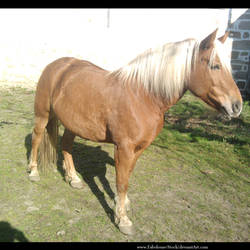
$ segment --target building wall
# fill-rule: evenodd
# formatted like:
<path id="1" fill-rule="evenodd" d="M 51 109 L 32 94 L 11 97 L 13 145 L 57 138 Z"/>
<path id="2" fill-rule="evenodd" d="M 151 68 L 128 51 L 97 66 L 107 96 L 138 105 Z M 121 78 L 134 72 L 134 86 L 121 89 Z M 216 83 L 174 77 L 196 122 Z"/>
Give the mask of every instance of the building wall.
<path id="1" fill-rule="evenodd" d="M 227 27 L 229 9 L 109 9 L 0 9 L 0 27 L 1 31 L 0 48 L 0 82 L 12 82 L 35 85 L 44 67 L 57 58 L 65 56 L 71 56 L 90 61 L 108 70 L 113 70 L 122 66 L 147 49 L 157 47 L 169 42 L 179 41 L 191 37 L 202 39 L 219 27 L 218 37 L 223 35 Z M 234 74 L 243 92 L 248 84 L 242 83 L 246 76 L 248 68 L 246 58 L 249 54 L 247 49 L 249 44 L 249 38 L 245 37 L 247 23 L 236 21 L 234 30 L 240 33 L 240 37 L 232 37 L 228 44 L 231 50 L 232 42 L 234 47 L 233 56 Z M 241 9 L 232 9 L 233 22 L 243 13 Z"/>
<path id="2" fill-rule="evenodd" d="M 242 93 L 243 97 L 248 99 L 250 96 L 250 9 L 246 11 L 230 25 L 228 29 L 231 33 L 229 35 L 233 41 L 232 44 L 231 62 L 232 68 L 233 76 L 236 82 Z"/>

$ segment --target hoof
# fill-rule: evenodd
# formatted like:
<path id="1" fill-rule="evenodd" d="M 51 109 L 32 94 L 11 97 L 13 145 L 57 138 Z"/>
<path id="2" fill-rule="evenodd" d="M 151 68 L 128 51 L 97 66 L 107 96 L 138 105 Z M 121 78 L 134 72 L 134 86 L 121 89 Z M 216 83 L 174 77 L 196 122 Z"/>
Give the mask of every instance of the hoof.
<path id="1" fill-rule="evenodd" d="M 29 174 L 29 180 L 33 182 L 41 181 L 40 180 L 40 179 L 39 175 L 30 176 Z"/>
<path id="2" fill-rule="evenodd" d="M 135 233 L 135 231 L 133 225 L 129 226 L 120 226 L 119 224 L 118 228 L 119 226 L 119 229 L 123 234 L 128 235 L 134 235 Z"/>
<path id="3" fill-rule="evenodd" d="M 70 182 L 71 187 L 78 189 L 82 189 L 84 186 L 82 181 L 78 182 L 80 181 L 77 182 L 73 181 Z"/>

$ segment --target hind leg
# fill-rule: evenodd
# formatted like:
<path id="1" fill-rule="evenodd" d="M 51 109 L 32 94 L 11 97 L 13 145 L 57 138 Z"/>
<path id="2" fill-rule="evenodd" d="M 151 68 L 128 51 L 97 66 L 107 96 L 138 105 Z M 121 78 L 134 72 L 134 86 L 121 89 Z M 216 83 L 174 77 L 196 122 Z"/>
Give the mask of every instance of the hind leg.
<path id="1" fill-rule="evenodd" d="M 74 140 L 75 136 L 73 133 L 66 129 L 65 130 L 62 139 L 62 150 L 64 158 L 63 167 L 65 171 L 65 180 L 70 183 L 70 184 L 73 188 L 77 188 L 79 189 L 83 188 L 83 184 L 80 178 L 77 176 L 73 161 L 72 154 L 71 155 Z"/>
<path id="2" fill-rule="evenodd" d="M 30 161 L 28 168 L 29 174 L 29 179 L 32 181 L 38 181 L 40 180 L 39 173 L 37 167 L 37 163 L 38 149 L 41 142 L 44 131 L 46 126 L 48 122 L 48 118 L 35 117 L 35 124 L 32 135 L 32 147 Z"/>

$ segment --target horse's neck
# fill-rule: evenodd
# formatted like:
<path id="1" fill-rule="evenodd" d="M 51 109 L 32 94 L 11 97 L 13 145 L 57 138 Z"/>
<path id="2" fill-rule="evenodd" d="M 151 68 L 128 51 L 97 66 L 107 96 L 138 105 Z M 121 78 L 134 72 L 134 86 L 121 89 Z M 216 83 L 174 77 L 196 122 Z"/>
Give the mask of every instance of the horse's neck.
<path id="1" fill-rule="evenodd" d="M 179 95 L 172 98 L 170 99 L 172 100 L 167 100 L 163 98 L 158 98 L 158 100 L 156 102 L 159 107 L 160 111 L 164 113 L 166 112 L 182 98 L 185 93 L 187 89 L 183 89 L 183 92 L 179 94 Z"/>
<path id="2" fill-rule="evenodd" d="M 161 114 L 163 115 L 168 109 L 174 105 L 182 98 L 186 91 L 186 89 L 184 89 L 182 93 L 181 93 L 177 96 L 174 97 L 169 100 L 163 97 L 157 96 L 152 93 L 146 93 L 148 92 L 144 90 L 143 87 L 137 85 L 136 89 L 130 86 L 132 85 L 128 85 L 132 90 L 135 94 L 136 92 L 137 98 L 139 98 L 145 102 L 145 105 L 152 105 L 152 107 L 156 112 L 156 110 Z"/>

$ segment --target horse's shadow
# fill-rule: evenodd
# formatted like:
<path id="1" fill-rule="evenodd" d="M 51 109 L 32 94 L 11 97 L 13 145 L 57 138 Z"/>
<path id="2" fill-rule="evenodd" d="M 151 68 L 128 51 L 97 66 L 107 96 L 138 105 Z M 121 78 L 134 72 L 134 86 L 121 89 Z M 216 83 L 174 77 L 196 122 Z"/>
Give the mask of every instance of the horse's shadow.
<path id="1" fill-rule="evenodd" d="M 113 160 L 106 151 L 102 151 L 101 146 L 94 146 L 86 145 L 82 143 L 74 142 L 72 154 L 76 170 L 82 177 L 83 181 L 88 185 L 90 189 L 102 206 L 104 210 L 110 219 L 113 224 L 114 222 L 114 212 L 107 202 L 104 194 L 100 189 L 97 184 L 95 180 L 96 176 L 98 178 L 104 190 L 110 198 L 110 199 L 114 200 L 115 195 L 106 177 L 107 168 L 107 164 L 113 166 L 115 165 Z M 63 164 L 63 157 L 61 149 L 61 137 L 59 136 L 58 150 L 58 154 L 57 169 L 63 178 L 65 173 L 62 166 Z M 31 150 L 31 139 L 32 135 L 28 134 L 25 139 L 26 155 L 28 161 L 30 156 Z"/>

